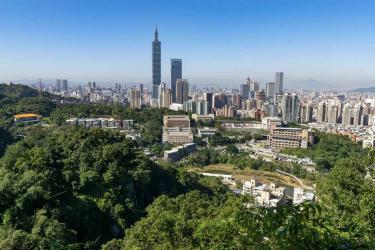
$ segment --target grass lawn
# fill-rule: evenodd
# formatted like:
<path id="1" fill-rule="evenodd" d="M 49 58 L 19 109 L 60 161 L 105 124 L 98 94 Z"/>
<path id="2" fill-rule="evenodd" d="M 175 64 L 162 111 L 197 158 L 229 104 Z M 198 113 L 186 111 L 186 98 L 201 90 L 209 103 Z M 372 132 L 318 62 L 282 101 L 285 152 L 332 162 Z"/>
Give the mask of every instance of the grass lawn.
<path id="1" fill-rule="evenodd" d="M 248 181 L 251 179 L 256 179 L 258 182 L 268 184 L 273 182 L 277 185 L 281 185 L 293 187 L 299 187 L 299 184 L 294 178 L 287 176 L 274 172 L 272 172 L 257 170 L 248 169 L 248 168 L 242 170 L 238 169 L 235 169 L 233 165 L 229 164 L 213 164 L 203 167 L 188 167 L 188 170 L 200 173 L 205 172 L 207 173 L 226 174 L 232 175 L 236 180 L 243 181 Z M 303 179 L 304 185 L 309 185 L 312 184 Z"/>

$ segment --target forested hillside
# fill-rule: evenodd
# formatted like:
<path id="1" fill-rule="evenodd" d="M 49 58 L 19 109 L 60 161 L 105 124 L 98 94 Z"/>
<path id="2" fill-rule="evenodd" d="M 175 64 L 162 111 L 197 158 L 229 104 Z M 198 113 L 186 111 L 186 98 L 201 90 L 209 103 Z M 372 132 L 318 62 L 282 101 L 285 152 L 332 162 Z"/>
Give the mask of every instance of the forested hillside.
<path id="1" fill-rule="evenodd" d="M 67 118 L 76 117 L 112 116 L 123 119 L 133 119 L 142 124 L 141 131 L 143 137 L 142 146 L 160 142 L 162 115 L 170 111 L 157 109 L 131 110 L 118 105 L 96 105 L 76 104 L 62 105 L 51 96 L 24 87 L 0 86 L 1 117 L 0 130 L 0 249 L 22 250 L 37 249 L 104 249 L 108 250 L 133 249 L 334 249 L 375 249 L 375 192 L 374 177 L 375 155 L 374 151 L 365 151 L 345 137 L 320 134 L 318 143 L 311 150 L 300 150 L 288 152 L 327 162 L 326 173 L 317 182 L 317 201 L 296 206 L 281 206 L 274 208 L 255 207 L 250 197 L 240 197 L 233 194 L 218 179 L 199 176 L 186 171 L 183 164 L 156 163 L 143 155 L 141 144 L 127 140 L 119 132 L 63 126 L 58 126 Z M 16 129 L 12 124 L 13 115 L 18 112 L 32 112 L 49 115 L 51 126 L 34 126 Z M 250 160 L 243 156 L 237 157 L 238 148 L 226 147 L 236 167 L 272 167 L 272 163 L 261 166 L 259 160 Z M 189 157 L 187 162 L 207 163 L 225 160 L 225 154 L 218 154 L 208 150 L 203 150 Z"/>
<path id="2" fill-rule="evenodd" d="M 145 215 L 145 207 L 161 194 L 173 196 L 195 190 L 210 196 L 215 193 L 197 177 L 171 167 L 164 167 L 157 165 L 143 156 L 133 142 L 126 140 L 118 134 L 101 130 L 70 129 L 54 130 L 36 128 L 29 131 L 25 139 L 11 146 L 0 162 L 0 212 L 2 219 L 0 238 L 0 248 L 21 249 L 58 249 L 78 247 L 98 248 L 101 244 L 116 237 L 121 237 L 128 227 Z M 227 190 L 216 181 L 218 194 L 225 194 Z"/>

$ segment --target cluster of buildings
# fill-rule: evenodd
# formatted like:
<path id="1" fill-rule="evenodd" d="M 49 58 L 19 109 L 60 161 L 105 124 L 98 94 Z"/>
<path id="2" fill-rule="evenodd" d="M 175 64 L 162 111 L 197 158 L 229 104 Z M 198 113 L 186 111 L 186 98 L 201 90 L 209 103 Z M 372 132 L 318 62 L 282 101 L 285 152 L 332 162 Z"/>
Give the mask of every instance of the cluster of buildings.
<path id="1" fill-rule="evenodd" d="M 292 188 L 283 186 L 278 186 L 274 183 L 270 183 L 269 185 L 265 184 L 258 183 L 254 178 L 249 181 L 245 181 L 243 185 L 242 194 L 245 195 L 249 195 L 253 197 L 256 205 L 264 207 L 275 207 L 280 204 L 287 204 L 291 203 L 294 205 L 298 205 L 304 202 L 314 200 L 315 196 L 314 192 L 310 190 L 306 190 L 302 188 L 296 187 Z"/>
<path id="2" fill-rule="evenodd" d="M 200 116 L 213 115 L 220 118 L 249 118 L 261 121 L 263 118 L 274 117 L 280 118 L 282 124 L 297 123 L 309 124 L 314 123 L 330 129 L 326 124 L 331 124 L 338 127 L 342 126 L 345 130 L 350 129 L 353 133 L 354 127 L 369 127 L 375 125 L 375 98 L 364 94 L 358 94 L 347 92 L 328 91 L 324 92 L 310 91 L 303 91 L 289 92 L 284 90 L 284 72 L 276 72 L 273 81 L 267 82 L 262 86 L 259 82 L 253 80 L 248 77 L 237 89 L 198 89 L 194 86 L 190 86 L 188 80 L 183 77 L 182 65 L 182 58 L 170 58 L 170 85 L 161 81 L 161 41 L 156 27 L 152 44 L 152 86 L 148 89 L 139 84 L 128 87 L 116 83 L 114 87 L 100 87 L 93 81 L 88 82 L 86 86 L 79 86 L 75 88 L 68 86 L 68 81 L 64 79 L 57 79 L 55 85 L 44 89 L 59 95 L 78 98 L 91 103 L 101 102 L 110 103 L 119 103 L 137 109 L 147 106 L 158 108 L 166 108 L 174 110 L 182 110 Z M 362 136 L 354 132 L 361 141 L 370 140 L 373 133 L 369 130 Z M 37 84 L 38 89 L 43 86 L 40 79 Z M 373 142 L 366 141 L 367 146 L 373 145 Z M 173 129 L 168 128 L 171 134 Z"/>
<path id="3" fill-rule="evenodd" d="M 280 204 L 287 204 L 287 189 L 281 186 L 277 188 L 275 183 L 272 183 L 269 185 L 257 183 L 255 179 L 251 179 L 250 181 L 245 181 L 243 185 L 242 194 L 245 195 L 249 195 L 253 197 L 256 204 L 257 205 L 265 207 L 274 207 Z"/>

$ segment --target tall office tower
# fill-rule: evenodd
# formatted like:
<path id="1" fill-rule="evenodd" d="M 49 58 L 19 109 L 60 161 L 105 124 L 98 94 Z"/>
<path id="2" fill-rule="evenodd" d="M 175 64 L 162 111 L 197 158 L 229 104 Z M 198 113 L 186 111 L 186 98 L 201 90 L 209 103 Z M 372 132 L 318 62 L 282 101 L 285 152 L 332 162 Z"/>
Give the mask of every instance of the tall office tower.
<path id="1" fill-rule="evenodd" d="M 204 92 L 203 95 L 203 100 L 207 102 L 207 111 L 208 113 L 212 113 L 213 103 L 213 93 L 208 92 Z"/>
<path id="2" fill-rule="evenodd" d="M 284 73 L 282 72 L 276 72 L 275 77 L 275 93 L 280 94 L 283 92 L 283 81 Z"/>
<path id="3" fill-rule="evenodd" d="M 328 123 L 335 124 L 337 122 L 338 114 L 338 106 L 336 102 L 331 102 L 328 104 L 327 113 L 327 121 Z"/>
<path id="4" fill-rule="evenodd" d="M 138 85 L 140 91 L 141 97 L 143 97 L 144 91 L 143 84 L 142 83 Z"/>
<path id="5" fill-rule="evenodd" d="M 189 83 L 188 82 L 186 79 L 178 79 L 176 82 L 176 103 L 178 103 L 182 104 L 188 100 Z"/>
<path id="6" fill-rule="evenodd" d="M 176 102 L 176 83 L 178 79 L 182 79 L 182 59 L 176 59 L 172 58 L 171 61 L 171 84 L 172 98 L 172 102 Z"/>
<path id="7" fill-rule="evenodd" d="M 61 91 L 62 88 L 61 79 L 56 79 L 56 89 L 57 91 Z"/>
<path id="8" fill-rule="evenodd" d="M 197 102 L 196 113 L 199 115 L 207 115 L 209 113 L 208 106 L 208 102 L 206 101 L 199 101 Z"/>
<path id="9" fill-rule="evenodd" d="M 326 120 L 327 114 L 327 106 L 325 101 L 323 101 L 318 104 L 316 119 L 318 123 L 322 123 L 326 122 L 327 118 Z"/>
<path id="10" fill-rule="evenodd" d="M 343 107 L 342 120 L 342 124 L 348 126 L 352 124 L 352 105 L 350 103 L 346 103 Z"/>
<path id="11" fill-rule="evenodd" d="M 96 87 L 96 82 L 92 82 L 92 86 L 95 91 L 96 89 L 97 85 Z"/>
<path id="12" fill-rule="evenodd" d="M 153 94 L 152 96 L 154 99 L 158 99 L 158 88 L 161 83 L 161 43 L 158 38 L 158 32 L 157 27 L 156 27 L 154 35 L 154 40 L 152 43 L 152 74 Z"/>
<path id="13" fill-rule="evenodd" d="M 285 93 L 282 98 L 281 103 L 282 117 L 283 123 L 287 124 L 291 122 L 298 122 L 299 108 L 299 100 L 298 96 L 294 93 L 293 94 L 287 93 Z"/>
<path id="14" fill-rule="evenodd" d="M 227 103 L 227 99 L 225 94 L 223 93 L 215 93 L 213 96 L 213 109 L 223 108 Z"/>
<path id="15" fill-rule="evenodd" d="M 63 79 L 62 82 L 62 91 L 67 91 L 68 89 L 68 81 L 65 79 Z"/>
<path id="16" fill-rule="evenodd" d="M 353 124 L 354 126 L 358 126 L 361 125 L 362 114 L 363 112 L 363 108 L 361 104 L 362 103 L 359 103 L 355 105 L 352 113 L 353 115 Z"/>
<path id="17" fill-rule="evenodd" d="M 273 82 L 268 82 L 270 83 L 266 83 L 266 97 L 268 98 L 272 98 L 274 96 L 275 92 L 275 83 Z"/>
<path id="18" fill-rule="evenodd" d="M 128 90 L 128 100 L 131 108 L 139 108 L 141 107 L 140 92 L 139 90 L 135 88 L 132 88 Z"/>
<path id="19" fill-rule="evenodd" d="M 243 98 L 249 98 L 249 85 L 247 84 L 240 84 L 240 94 L 241 94 Z"/>
<path id="20" fill-rule="evenodd" d="M 161 83 L 159 86 L 159 90 L 158 91 L 159 95 L 158 102 L 158 107 L 161 108 L 169 108 L 169 107 L 171 103 L 171 93 L 170 89 L 167 88 L 165 83 Z"/>

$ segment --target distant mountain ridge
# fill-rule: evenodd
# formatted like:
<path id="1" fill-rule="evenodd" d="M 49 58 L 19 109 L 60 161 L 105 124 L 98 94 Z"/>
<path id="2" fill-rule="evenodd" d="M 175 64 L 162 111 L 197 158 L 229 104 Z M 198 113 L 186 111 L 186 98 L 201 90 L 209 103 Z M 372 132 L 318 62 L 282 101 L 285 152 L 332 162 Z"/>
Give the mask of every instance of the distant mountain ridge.
<path id="1" fill-rule="evenodd" d="M 371 92 L 375 93 L 375 86 L 372 87 L 362 88 L 353 89 L 352 92 L 358 92 L 362 93 Z"/>

